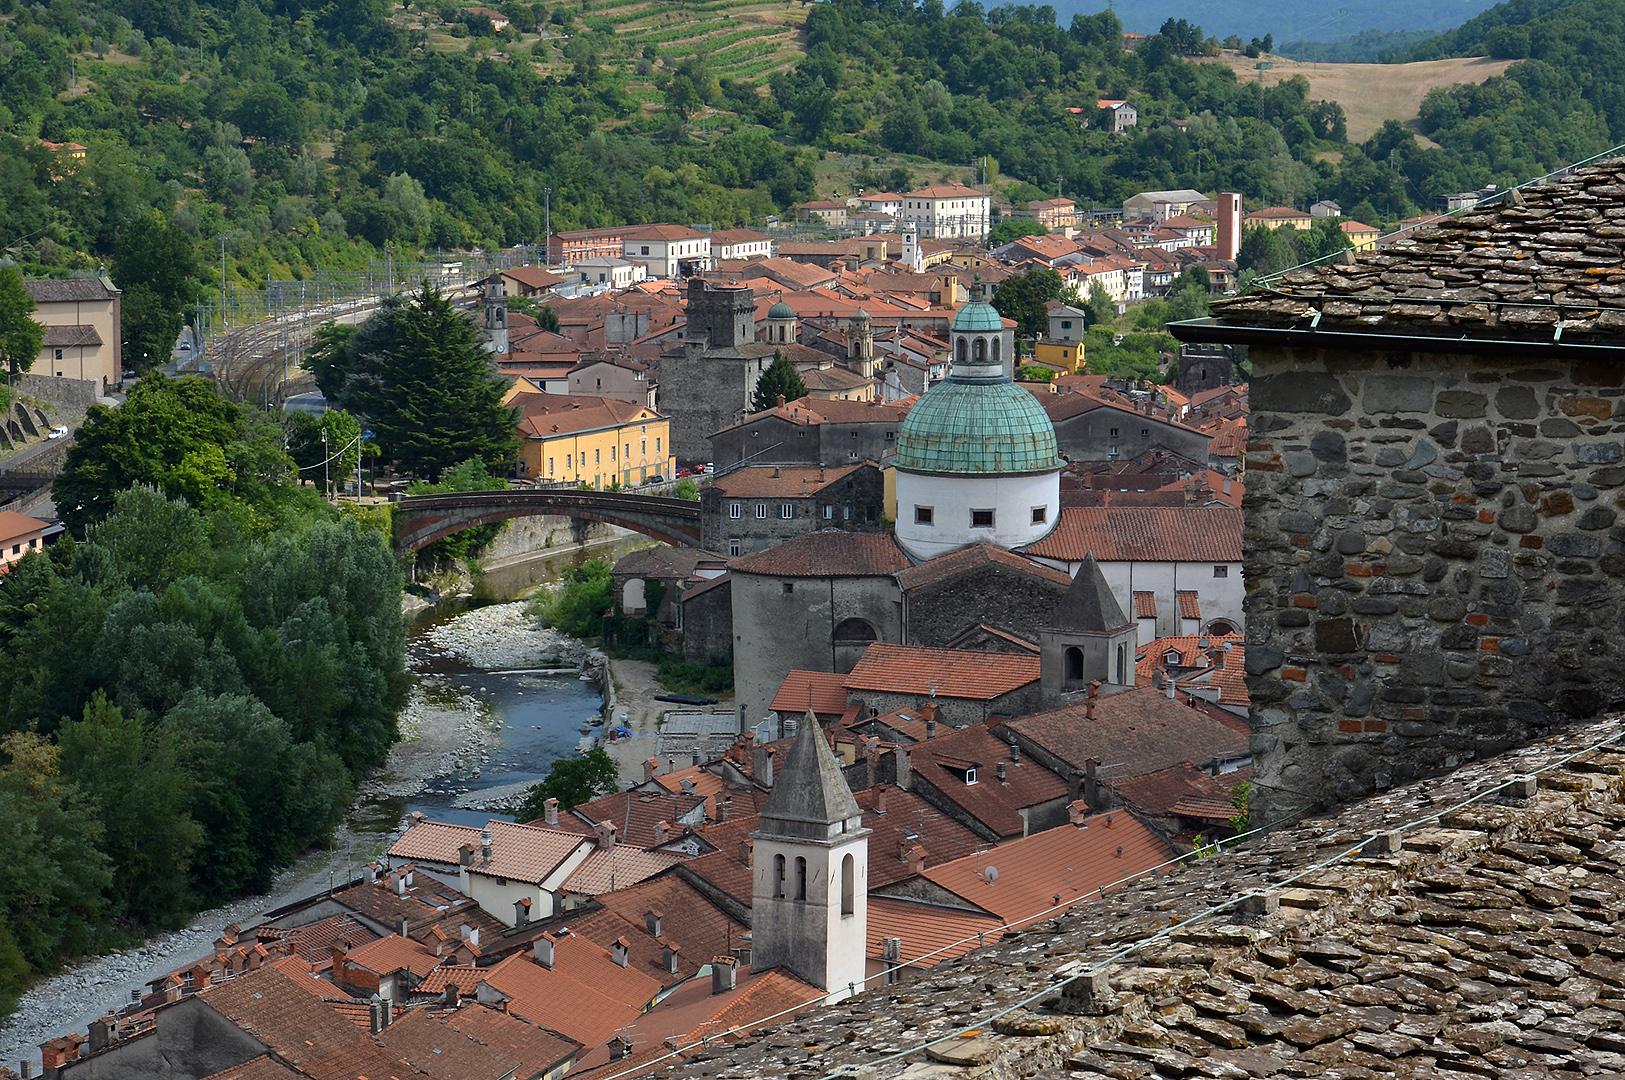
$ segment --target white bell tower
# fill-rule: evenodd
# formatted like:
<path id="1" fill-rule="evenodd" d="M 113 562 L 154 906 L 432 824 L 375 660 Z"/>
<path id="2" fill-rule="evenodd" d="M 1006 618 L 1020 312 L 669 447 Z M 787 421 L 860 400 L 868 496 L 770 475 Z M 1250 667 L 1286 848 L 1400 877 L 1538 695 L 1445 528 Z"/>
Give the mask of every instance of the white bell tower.
<path id="1" fill-rule="evenodd" d="M 809 711 L 775 779 L 754 833 L 751 968 L 759 973 L 781 965 L 830 994 L 829 1003 L 864 990 L 866 974 L 867 913 L 867 838 L 870 831 L 862 826 L 862 813 L 815 716 Z"/>
<path id="2" fill-rule="evenodd" d="M 923 254 L 919 245 L 917 228 L 911 224 L 903 232 L 902 238 L 901 261 L 907 265 L 916 273 L 923 272 Z"/>

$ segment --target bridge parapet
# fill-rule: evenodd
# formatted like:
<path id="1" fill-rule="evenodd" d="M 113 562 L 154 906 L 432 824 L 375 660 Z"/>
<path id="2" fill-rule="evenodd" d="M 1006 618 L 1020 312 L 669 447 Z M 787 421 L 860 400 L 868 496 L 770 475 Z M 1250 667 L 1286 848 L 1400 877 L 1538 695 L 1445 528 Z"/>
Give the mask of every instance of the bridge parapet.
<path id="1" fill-rule="evenodd" d="M 514 490 L 446 493 L 401 497 L 393 503 L 395 541 L 398 550 L 417 550 L 436 540 L 471 527 L 519 517 L 557 515 L 612 524 L 677 546 L 698 546 L 700 534 L 700 504 L 680 499 L 622 493 L 518 489 Z"/>

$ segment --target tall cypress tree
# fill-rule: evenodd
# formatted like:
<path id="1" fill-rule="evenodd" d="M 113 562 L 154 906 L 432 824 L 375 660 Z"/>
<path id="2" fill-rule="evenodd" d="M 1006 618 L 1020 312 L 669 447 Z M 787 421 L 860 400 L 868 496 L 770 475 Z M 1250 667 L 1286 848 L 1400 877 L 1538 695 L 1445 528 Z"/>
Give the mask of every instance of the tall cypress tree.
<path id="1" fill-rule="evenodd" d="M 484 461 L 493 474 L 500 475 L 511 465 L 517 448 L 518 410 L 502 404 L 505 386 L 478 332 L 440 291 L 427 283 L 395 317 L 395 338 L 382 353 L 381 381 L 358 402 L 384 455 L 395 460 L 399 468 L 434 483 L 445 470 L 474 457 Z"/>

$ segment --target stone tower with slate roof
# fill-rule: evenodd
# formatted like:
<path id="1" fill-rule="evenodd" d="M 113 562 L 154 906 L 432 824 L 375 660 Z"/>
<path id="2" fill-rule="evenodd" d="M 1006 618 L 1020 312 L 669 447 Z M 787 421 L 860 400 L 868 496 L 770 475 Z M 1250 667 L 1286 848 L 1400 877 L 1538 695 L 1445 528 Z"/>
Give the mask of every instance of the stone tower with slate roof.
<path id="1" fill-rule="evenodd" d="M 801 978 L 831 993 L 831 1002 L 863 990 L 866 974 L 868 829 L 862 825 L 862 813 L 815 716 L 809 710 L 780 769 L 762 811 L 753 846 L 752 969 L 758 973 L 782 965 Z"/>
<path id="2" fill-rule="evenodd" d="M 1091 552 L 1086 555 L 1076 576 L 1052 614 L 1051 625 L 1040 632 L 1041 688 L 1047 704 L 1060 704 L 1070 694 L 1085 691 L 1095 681 L 1113 690 L 1134 686 L 1137 633 L 1135 623 L 1125 615 Z"/>

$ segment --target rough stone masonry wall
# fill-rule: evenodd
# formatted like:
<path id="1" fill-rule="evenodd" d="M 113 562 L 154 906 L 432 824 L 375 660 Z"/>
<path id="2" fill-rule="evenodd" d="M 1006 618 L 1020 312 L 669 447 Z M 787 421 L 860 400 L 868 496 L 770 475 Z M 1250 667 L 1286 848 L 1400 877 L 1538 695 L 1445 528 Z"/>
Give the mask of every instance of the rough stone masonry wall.
<path id="1" fill-rule="evenodd" d="M 1567 719 L 1593 716 L 1625 699 L 1625 530 L 1618 521 L 1625 498 L 1625 363 L 1529 359 L 1254 348 L 1252 443 L 1248 446 L 1245 553 L 1248 679 L 1255 760 L 1255 820 L 1261 823 L 1311 802 L 1347 801 L 1536 738 Z"/>

